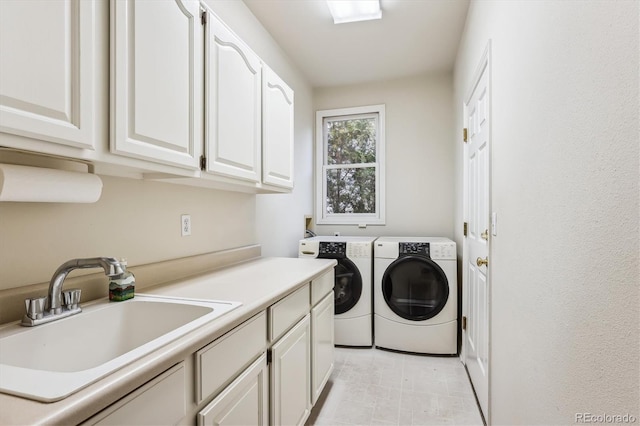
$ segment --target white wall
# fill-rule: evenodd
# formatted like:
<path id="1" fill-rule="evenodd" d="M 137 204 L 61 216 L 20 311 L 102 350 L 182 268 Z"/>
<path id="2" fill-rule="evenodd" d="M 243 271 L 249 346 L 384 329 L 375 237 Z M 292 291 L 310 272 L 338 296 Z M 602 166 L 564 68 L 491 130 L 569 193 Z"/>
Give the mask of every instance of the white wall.
<path id="1" fill-rule="evenodd" d="M 313 127 L 312 90 L 308 82 L 241 0 L 206 0 L 213 10 L 244 40 L 249 44 L 252 48 L 295 92 L 295 109 L 294 113 L 295 125 L 295 162 L 294 189 L 290 194 L 260 195 L 256 196 L 256 220 L 257 240 L 262 246 L 263 256 L 282 256 L 297 257 L 298 241 L 304 237 L 304 216 L 312 213 L 312 176 L 311 172 L 312 162 Z"/>
<path id="2" fill-rule="evenodd" d="M 343 235 L 394 236 L 453 236 L 453 207 L 454 203 L 453 182 L 454 153 L 453 140 L 453 109 L 452 102 L 453 90 L 451 73 L 423 75 L 388 81 L 330 88 L 319 88 L 314 91 L 314 110 L 321 110 L 379 104 L 385 104 L 386 125 L 386 226 L 371 225 L 362 230 L 355 225 L 321 225 L 314 227 L 319 235 L 332 235 L 337 230 Z"/>
<path id="3" fill-rule="evenodd" d="M 23 203 L 0 202 L 0 290 L 47 282 L 60 264 L 72 258 L 104 256 L 127 258 L 129 265 L 143 264 L 237 247 L 255 243 L 255 195 L 211 190 L 178 185 L 104 176 L 102 198 L 95 204 Z M 192 236 L 180 237 L 180 215 L 191 214 Z"/>
<path id="4" fill-rule="evenodd" d="M 592 1 L 572 2 L 550 1 L 473 1 L 454 71 L 456 129 L 462 128 L 462 101 L 488 40 L 492 39 L 492 207 L 498 214 L 498 236 L 492 239 L 490 256 L 491 286 L 490 404 L 492 424 L 574 424 L 576 413 L 639 415 L 639 225 L 639 85 L 638 1 Z M 462 147 L 456 143 L 456 194 L 462 191 Z M 461 243 L 462 206 L 458 195 L 456 206 L 456 240 Z"/>

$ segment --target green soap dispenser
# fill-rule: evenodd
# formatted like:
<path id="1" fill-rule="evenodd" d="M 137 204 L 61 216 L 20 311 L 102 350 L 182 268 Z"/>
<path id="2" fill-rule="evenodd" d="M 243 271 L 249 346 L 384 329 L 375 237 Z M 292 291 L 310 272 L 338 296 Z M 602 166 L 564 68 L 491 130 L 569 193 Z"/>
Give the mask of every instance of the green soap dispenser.
<path id="1" fill-rule="evenodd" d="M 112 301 L 122 301 L 130 299 L 134 297 L 135 283 L 135 278 L 134 274 L 126 270 L 127 262 L 124 258 L 119 262 L 124 273 L 110 278 L 109 287 L 109 299 Z"/>

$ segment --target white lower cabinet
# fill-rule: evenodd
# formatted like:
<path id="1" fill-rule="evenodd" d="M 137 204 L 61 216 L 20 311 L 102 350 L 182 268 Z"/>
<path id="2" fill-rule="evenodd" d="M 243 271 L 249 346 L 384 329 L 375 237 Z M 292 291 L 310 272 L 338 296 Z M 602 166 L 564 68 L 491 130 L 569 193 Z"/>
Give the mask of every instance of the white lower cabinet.
<path id="1" fill-rule="evenodd" d="M 245 425 L 267 426 L 269 421 L 268 410 L 268 370 L 266 354 L 263 354 L 220 394 L 197 415 L 197 422 L 198 426 L 236 425 L 240 426 Z"/>
<path id="2" fill-rule="evenodd" d="M 270 368 L 271 380 L 270 390 L 271 394 L 271 425 L 303 425 L 310 414 L 311 404 L 310 398 L 311 380 L 310 354 L 311 350 L 310 329 L 310 315 L 308 314 L 294 327 L 272 346 L 272 360 Z"/>
<path id="3" fill-rule="evenodd" d="M 334 293 L 332 291 L 320 302 L 311 311 L 311 343 L 312 379 L 311 384 L 312 386 L 311 397 L 312 405 L 316 403 L 334 368 Z"/>
<path id="4" fill-rule="evenodd" d="M 187 409 L 185 384 L 187 379 L 185 365 L 184 363 L 180 363 L 166 371 L 82 424 L 84 425 L 171 425 L 176 424 L 185 416 Z"/>

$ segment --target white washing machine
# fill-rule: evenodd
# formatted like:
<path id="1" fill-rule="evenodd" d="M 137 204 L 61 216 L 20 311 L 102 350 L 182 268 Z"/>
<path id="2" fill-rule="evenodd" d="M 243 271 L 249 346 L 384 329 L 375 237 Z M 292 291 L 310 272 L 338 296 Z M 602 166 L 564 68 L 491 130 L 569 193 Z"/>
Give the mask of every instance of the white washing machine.
<path id="1" fill-rule="evenodd" d="M 457 275 L 456 246 L 455 242 L 445 238 L 405 237 L 381 237 L 376 240 L 374 250 L 374 315 L 375 343 L 377 347 L 427 354 L 457 354 Z"/>
<path id="2" fill-rule="evenodd" d="M 325 258 L 336 259 L 338 263 L 335 269 L 334 299 L 335 303 L 334 332 L 335 344 L 345 346 L 366 346 L 371 347 L 373 343 L 372 316 L 372 293 L 373 243 L 376 237 L 346 237 L 319 236 L 302 240 L 299 244 L 299 257 Z"/>

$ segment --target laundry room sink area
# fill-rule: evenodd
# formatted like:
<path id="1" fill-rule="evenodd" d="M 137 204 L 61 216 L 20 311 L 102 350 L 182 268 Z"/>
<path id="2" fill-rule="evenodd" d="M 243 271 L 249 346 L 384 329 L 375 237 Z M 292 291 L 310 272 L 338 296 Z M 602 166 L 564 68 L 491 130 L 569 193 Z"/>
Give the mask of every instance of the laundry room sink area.
<path id="1" fill-rule="evenodd" d="M 40 401 L 50 402 L 62 399 L 84 387 L 197 328 L 242 305 L 238 302 L 204 301 L 139 295 L 132 299 L 122 302 L 101 302 L 85 307 L 83 313 L 35 327 L 26 328 L 13 324 L 0 330 L 0 391 Z"/>

